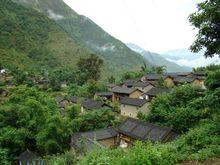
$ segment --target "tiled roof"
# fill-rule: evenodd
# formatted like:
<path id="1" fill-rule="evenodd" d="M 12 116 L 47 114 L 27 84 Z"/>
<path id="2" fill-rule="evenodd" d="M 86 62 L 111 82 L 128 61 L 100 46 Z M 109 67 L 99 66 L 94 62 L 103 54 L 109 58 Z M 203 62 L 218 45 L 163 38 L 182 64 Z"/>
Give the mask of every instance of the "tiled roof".
<path id="1" fill-rule="evenodd" d="M 205 71 L 197 71 L 192 73 L 195 75 L 198 76 L 205 76 Z"/>
<path id="2" fill-rule="evenodd" d="M 75 135 L 79 136 L 83 136 L 94 140 L 102 140 L 110 138 L 117 136 L 118 132 L 113 128 L 111 127 L 109 128 L 105 128 L 93 131 L 85 132 L 83 132 L 75 134 Z M 74 139 L 74 136 L 73 137 Z"/>
<path id="3" fill-rule="evenodd" d="M 126 86 L 132 86 L 136 83 L 139 82 L 139 79 L 129 79 L 127 80 L 126 80 L 122 83 Z"/>
<path id="4" fill-rule="evenodd" d="M 112 96 L 114 94 L 111 92 L 99 92 L 95 94 L 98 96 Z"/>
<path id="5" fill-rule="evenodd" d="M 127 118 L 123 123 L 118 126 L 118 132 L 131 137 L 134 139 L 139 140 L 150 140 L 154 142 L 158 141 L 162 141 L 166 139 L 167 135 L 172 132 L 172 129 L 167 127 L 158 126 L 154 124 L 139 120 L 131 118 Z"/>
<path id="6" fill-rule="evenodd" d="M 183 82 L 189 83 L 193 82 L 195 79 L 194 77 L 179 77 L 181 76 L 174 78 L 174 82 L 181 83 L 185 83 Z"/>
<path id="7" fill-rule="evenodd" d="M 37 154 L 31 151 L 27 150 L 21 154 L 17 157 L 17 160 L 28 162 L 38 158 Z"/>
<path id="8" fill-rule="evenodd" d="M 160 76 L 162 75 L 156 74 L 148 74 L 145 76 L 147 80 L 156 80 L 160 79 Z"/>
<path id="9" fill-rule="evenodd" d="M 78 97 L 76 96 L 71 96 L 69 99 L 69 101 L 73 103 L 77 103 L 78 101 Z"/>
<path id="10" fill-rule="evenodd" d="M 106 84 L 106 87 L 111 88 L 118 86 L 117 85 L 113 83 L 109 83 L 111 84 Z"/>
<path id="11" fill-rule="evenodd" d="M 152 85 L 148 82 L 136 82 L 136 84 L 135 82 L 133 86 L 136 87 L 147 87 L 148 85 Z"/>
<path id="12" fill-rule="evenodd" d="M 88 151 L 94 150 L 94 148 L 100 148 L 104 147 L 103 145 L 97 142 L 97 141 L 107 139 L 116 137 L 118 134 L 118 132 L 113 128 L 103 128 L 105 129 L 101 129 L 93 131 L 77 133 L 72 136 L 71 141 L 71 145 L 77 148 L 78 147 L 80 147 L 79 144 L 80 146 L 79 142 L 84 139 L 84 144 L 82 144 L 86 149 Z"/>
<path id="13" fill-rule="evenodd" d="M 191 74 L 191 72 L 171 72 L 169 73 L 164 73 L 164 76 L 179 77 L 177 76 L 187 76 Z"/>
<path id="14" fill-rule="evenodd" d="M 99 101 L 88 99 L 84 101 L 83 100 L 82 105 L 83 107 L 90 110 L 93 109 L 99 109 L 100 108 L 105 104 L 101 101 Z"/>
<path id="15" fill-rule="evenodd" d="M 123 97 L 125 98 L 121 98 L 120 101 L 121 104 L 129 105 L 134 106 L 141 107 L 148 102 L 146 99 L 139 99 L 129 98 Z"/>
<path id="16" fill-rule="evenodd" d="M 57 103 L 59 103 L 64 100 L 64 97 L 60 95 L 58 96 L 56 96 L 55 99 Z"/>
<path id="17" fill-rule="evenodd" d="M 138 89 L 132 88 L 122 87 L 116 86 L 118 87 L 114 87 L 112 90 L 113 93 L 119 93 L 126 94 L 130 94 L 134 92 L 134 91 Z"/>
<path id="18" fill-rule="evenodd" d="M 169 90 L 170 89 L 162 88 L 158 88 L 156 87 L 149 90 L 149 91 L 143 94 L 144 95 L 155 96 L 159 94 L 168 92 Z"/>

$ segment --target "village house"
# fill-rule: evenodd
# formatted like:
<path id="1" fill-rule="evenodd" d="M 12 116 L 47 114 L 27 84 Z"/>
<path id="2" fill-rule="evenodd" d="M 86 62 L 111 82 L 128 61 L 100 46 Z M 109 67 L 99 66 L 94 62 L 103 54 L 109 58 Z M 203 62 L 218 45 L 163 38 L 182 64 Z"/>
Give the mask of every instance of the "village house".
<path id="1" fill-rule="evenodd" d="M 144 93 L 148 91 L 149 90 L 155 86 L 150 83 L 145 81 L 144 82 L 139 79 L 127 79 L 129 80 L 125 80 L 122 86 L 123 87 L 131 88 L 135 88 L 138 89 Z"/>
<path id="2" fill-rule="evenodd" d="M 80 153 L 81 152 L 89 152 L 97 149 L 104 148 L 108 148 L 116 146 L 118 141 L 117 136 L 118 138 L 118 133 L 114 128 L 110 127 L 111 128 L 106 128 L 93 131 L 77 133 L 74 134 L 71 139 L 71 149 L 76 152 Z"/>
<path id="3" fill-rule="evenodd" d="M 78 104 L 80 101 L 78 97 L 76 96 L 70 96 L 72 97 L 68 97 L 70 98 L 68 99 L 70 103 L 74 104 Z"/>
<path id="4" fill-rule="evenodd" d="M 118 86 L 112 89 L 113 94 L 112 99 L 113 102 L 118 101 L 119 101 L 121 97 L 137 98 L 139 98 L 139 95 L 140 97 L 142 93 L 143 92 L 138 89 L 134 88 L 120 87 Z"/>
<path id="5" fill-rule="evenodd" d="M 16 158 L 17 162 L 17 165 L 30 165 L 34 164 L 39 165 L 44 165 L 46 164 L 44 160 L 40 158 L 37 154 L 27 149 L 26 151 L 22 153 Z"/>
<path id="6" fill-rule="evenodd" d="M 83 113 L 87 111 L 88 110 L 94 110 L 102 108 L 106 106 L 107 105 L 103 104 L 105 103 L 99 100 L 95 100 L 88 99 L 84 100 L 81 104 L 81 113 Z"/>
<path id="7" fill-rule="evenodd" d="M 138 89 L 144 93 L 148 91 L 153 88 L 154 88 L 154 85 L 150 84 L 152 83 L 146 82 L 137 82 L 135 83 L 134 83 L 133 87 L 137 89 Z"/>
<path id="8" fill-rule="evenodd" d="M 59 108 L 64 109 L 69 105 L 69 100 L 67 99 L 63 96 L 59 95 L 60 96 L 56 96 L 55 99 L 56 103 L 58 104 Z"/>
<path id="9" fill-rule="evenodd" d="M 171 128 L 160 126 L 147 122 L 131 118 L 129 118 L 127 119 L 117 127 L 117 130 L 119 134 L 120 147 L 125 148 L 126 148 L 133 145 L 136 140 L 144 141 L 161 142 L 165 143 L 166 142 L 174 140 L 179 136 L 174 132 L 173 132 Z"/>
<path id="10" fill-rule="evenodd" d="M 112 92 L 99 92 L 95 94 L 95 98 L 98 97 L 102 98 L 104 100 L 108 100 L 112 101 L 113 92 L 112 94 Z"/>
<path id="11" fill-rule="evenodd" d="M 164 85 L 168 88 L 173 88 L 175 85 L 174 80 L 174 76 L 167 75 L 166 77 L 165 75 L 164 81 Z"/>
<path id="12" fill-rule="evenodd" d="M 175 77 L 193 77 L 193 73 L 191 72 L 172 72 L 170 73 L 166 73 L 163 75 L 168 75 L 174 78 Z"/>
<path id="13" fill-rule="evenodd" d="M 197 72 L 193 72 L 193 74 L 194 76 L 205 77 L 205 71 L 195 71 Z"/>
<path id="14" fill-rule="evenodd" d="M 163 75 L 158 74 L 154 73 L 152 74 L 148 74 L 142 77 L 141 80 L 144 82 L 148 82 L 154 85 L 162 78 L 163 78 Z"/>
<path id="15" fill-rule="evenodd" d="M 142 81 L 138 79 L 128 79 L 124 81 L 122 85 L 122 87 L 132 88 L 133 87 L 135 83 L 140 82 Z"/>
<path id="16" fill-rule="evenodd" d="M 150 90 L 142 95 L 141 96 L 140 98 L 143 99 L 149 100 L 149 101 L 153 99 L 155 97 L 160 94 L 169 92 L 169 89 L 163 88 L 158 88 L 157 87 L 150 89 Z"/>
<path id="17" fill-rule="evenodd" d="M 159 142 L 163 142 L 163 143 L 171 141 L 177 139 L 178 135 L 170 128 L 156 125 L 145 121 L 143 121 L 136 119 L 131 118 L 127 118 L 126 120 L 121 123 L 121 124 L 114 128 L 110 127 L 111 128 L 105 128 L 93 131 L 76 133 L 71 137 L 71 148 L 74 152 L 83 154 L 83 153 L 101 149 L 102 148 L 109 148 L 117 146 L 119 146 L 123 148 L 126 148 L 133 145 L 136 140 L 145 141 Z"/>
<path id="18" fill-rule="evenodd" d="M 113 88 L 117 86 L 117 85 L 113 83 L 108 83 L 110 84 L 106 84 L 107 89 L 111 91 Z"/>
<path id="19" fill-rule="evenodd" d="M 173 79 L 175 80 L 174 81 L 175 85 L 180 85 L 186 83 L 200 86 L 203 85 L 203 79 L 201 79 L 197 77 L 177 77 Z"/>
<path id="20" fill-rule="evenodd" d="M 68 99 L 61 95 L 57 96 L 56 95 L 55 100 L 56 102 L 59 108 L 60 108 L 61 116 L 65 116 L 66 110 L 66 108 L 70 105 L 79 103 L 78 102 L 78 98 L 74 96 L 73 96 Z"/>
<path id="21" fill-rule="evenodd" d="M 126 98 L 121 98 L 120 101 L 120 105 L 121 115 L 124 116 L 132 117 L 133 118 L 137 118 L 138 113 L 140 112 L 144 114 L 148 114 L 149 113 L 149 109 L 148 108 L 149 103 L 146 99 L 142 99 Z"/>

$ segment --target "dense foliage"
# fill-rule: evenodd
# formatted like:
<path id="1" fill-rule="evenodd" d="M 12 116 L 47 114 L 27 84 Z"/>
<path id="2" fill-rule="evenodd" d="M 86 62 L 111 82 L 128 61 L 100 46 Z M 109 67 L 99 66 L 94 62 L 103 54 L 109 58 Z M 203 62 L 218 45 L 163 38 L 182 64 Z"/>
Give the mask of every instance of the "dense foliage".
<path id="1" fill-rule="evenodd" d="M 69 149 L 70 137 L 74 132 L 92 130 L 106 127 L 114 125 L 117 122 L 115 117 L 109 109 L 101 109 L 96 111 L 92 111 L 82 115 L 80 115 L 80 108 L 78 105 L 74 105 L 67 108 L 65 117 L 61 117 L 61 112 L 56 105 L 54 98 L 51 97 L 49 93 L 44 92 L 34 87 L 20 86 L 10 89 L 10 94 L 2 104 L 1 102 L 0 111 L 0 155 L 1 161 L 9 162 L 15 159 L 14 158 L 27 149 L 35 151 L 41 155 L 48 155 L 62 153 Z"/>
<path id="2" fill-rule="evenodd" d="M 28 88 L 24 86 L 14 88 L 12 91 L 12 95 L 1 105 L 0 110 L 0 148 L 8 150 L 9 158 L 12 159 L 23 151 L 27 149 L 37 151 L 41 154 L 49 154 L 53 153 L 62 152 L 69 148 L 67 142 L 71 131 L 68 127 L 68 125 L 64 119 L 62 119 L 59 112 L 56 104 L 54 100 L 46 94 L 37 90 L 36 88 Z"/>
<path id="3" fill-rule="evenodd" d="M 220 20 L 220 1 L 218 0 L 205 0 L 205 1 L 198 4 L 198 10 L 194 13 L 190 15 L 189 20 L 195 27 L 199 29 L 196 40 L 195 41 L 191 47 L 193 51 L 197 52 L 203 48 L 206 48 L 205 55 L 207 57 L 212 57 L 216 54 L 220 55 Z"/>
<path id="4" fill-rule="evenodd" d="M 191 128 L 188 133 L 182 136 L 177 140 L 173 142 L 164 144 L 153 144 L 149 142 L 147 143 L 136 142 L 135 146 L 125 151 L 119 148 L 118 149 L 110 150 L 108 149 L 94 152 L 89 154 L 81 160 L 80 160 L 79 164 L 89 164 L 93 165 L 100 164 L 105 164 L 110 165 L 114 164 L 118 165 L 125 164 L 123 165 L 137 164 L 156 165 L 154 164 L 162 165 L 160 164 L 167 165 L 174 165 L 181 161 L 186 160 L 204 160 L 211 157 L 219 156 L 220 152 L 219 123 L 220 125 L 219 119 L 219 115 L 214 117 L 214 119 L 206 120 L 200 122 L 195 128 Z"/>
<path id="5" fill-rule="evenodd" d="M 103 60 L 96 55 L 95 54 L 91 54 L 89 58 L 85 59 L 80 58 L 80 59 L 77 64 L 78 69 L 83 76 L 81 76 L 84 81 L 87 82 L 89 80 L 94 80 L 96 81 L 100 79 L 101 75 L 101 69 L 103 65 Z"/>
<path id="6" fill-rule="evenodd" d="M 76 68 L 76 64 L 80 57 L 89 57 L 90 54 L 89 51 L 81 47 L 69 38 L 68 34 L 52 20 L 48 18 L 42 14 L 30 8 L 26 8 L 16 3 L 14 3 L 10 0 L 4 0 L 0 2 L 0 45 L 0 60 L 2 66 L 7 68 L 13 70 L 18 67 L 19 69 L 27 71 L 34 71 L 35 73 L 40 72 L 45 69 L 49 70 L 60 67 L 60 68 L 64 69 L 68 68 L 72 69 Z"/>

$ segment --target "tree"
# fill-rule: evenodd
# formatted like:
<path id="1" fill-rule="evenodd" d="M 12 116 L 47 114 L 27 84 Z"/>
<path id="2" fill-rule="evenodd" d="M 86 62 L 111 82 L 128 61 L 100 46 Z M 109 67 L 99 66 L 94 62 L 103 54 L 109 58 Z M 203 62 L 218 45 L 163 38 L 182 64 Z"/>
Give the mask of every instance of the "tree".
<path id="1" fill-rule="evenodd" d="M 8 99 L 1 104 L 0 109 L 0 148 L 8 151 L 8 157 L 11 161 L 22 152 L 28 148 L 33 151 L 36 151 L 41 154 L 50 154 L 59 152 L 63 152 L 64 150 L 69 148 L 69 138 L 72 131 L 70 127 L 72 123 L 68 119 L 60 117 L 60 113 L 54 99 L 50 97 L 47 93 L 40 91 L 36 88 L 32 88 L 24 86 L 19 86 L 11 90 L 11 94 Z M 0 155 L 1 158 L 1 152 Z"/>
<path id="2" fill-rule="evenodd" d="M 205 57 L 212 57 L 216 54 L 220 55 L 220 5 L 220 1 L 218 0 L 206 0 L 203 2 L 198 4 L 197 9 L 197 11 L 189 16 L 189 20 L 192 25 L 199 29 L 196 40 L 194 42 L 191 46 L 191 50 L 194 52 L 197 52 L 203 48 L 206 48 L 205 54 Z"/>
<path id="3" fill-rule="evenodd" d="M 90 57 L 85 59 L 86 58 L 80 58 L 80 59 L 77 64 L 78 69 L 81 73 L 81 74 L 85 80 L 86 83 L 89 80 L 93 80 L 97 81 L 100 78 L 101 74 L 101 69 L 103 65 L 103 59 L 102 59 L 96 55 L 95 54 L 91 54 Z"/>
<path id="4" fill-rule="evenodd" d="M 111 126 L 113 126 L 115 124 L 116 120 L 115 116 L 111 112 L 111 110 L 107 109 L 100 109 L 98 110 L 92 111 L 85 114 L 81 116 L 81 122 L 80 131 L 89 131 L 97 129 L 104 128 Z"/>
<path id="5" fill-rule="evenodd" d="M 181 86 L 177 87 L 167 94 L 159 95 L 151 102 L 150 107 L 151 112 L 147 118 L 151 122 L 156 122 L 160 124 L 173 127 L 175 131 L 180 132 L 184 132 L 186 131 L 197 123 L 200 119 L 208 116 L 209 110 L 210 109 L 206 109 L 208 102 L 207 103 L 207 98 L 204 97 L 204 92 L 201 88 L 193 87 L 190 85 L 183 85 L 185 86 Z"/>
<path id="6" fill-rule="evenodd" d="M 208 89 L 215 90 L 215 89 L 220 87 L 220 65 L 210 65 L 212 66 L 208 66 L 207 69 L 207 73 L 206 73 L 207 75 L 205 81 L 205 85 L 206 85 Z"/>
<path id="7" fill-rule="evenodd" d="M 159 66 L 155 68 L 155 72 L 158 74 L 162 75 L 166 70 L 166 66 L 164 64 L 163 66 Z"/>
<path id="8" fill-rule="evenodd" d="M 111 75 L 108 79 L 108 82 L 111 83 L 115 83 L 116 80 L 115 77 Z"/>

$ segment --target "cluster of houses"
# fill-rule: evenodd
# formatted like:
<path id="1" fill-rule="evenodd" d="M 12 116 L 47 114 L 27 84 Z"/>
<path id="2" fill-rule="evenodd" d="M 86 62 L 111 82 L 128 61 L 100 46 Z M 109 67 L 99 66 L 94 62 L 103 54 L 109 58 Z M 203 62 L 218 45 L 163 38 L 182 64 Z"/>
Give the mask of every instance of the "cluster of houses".
<path id="1" fill-rule="evenodd" d="M 126 148 L 132 146 L 136 140 L 143 141 L 161 142 L 163 143 L 171 141 L 176 139 L 178 136 L 171 128 L 160 126 L 147 122 L 132 118 L 127 118 L 126 120 L 116 127 L 105 128 L 93 131 L 87 132 L 83 132 L 74 134 L 71 139 L 71 148 L 74 152 L 81 153 L 89 152 L 95 150 L 102 148 L 112 148 L 117 147 Z"/>
<path id="2" fill-rule="evenodd" d="M 65 109 L 70 105 L 77 104 L 81 104 L 81 113 L 88 111 L 99 109 L 104 107 L 111 108 L 109 104 L 105 104 L 107 100 L 114 103 L 118 103 L 120 107 L 120 115 L 127 117 L 122 123 L 115 127 L 111 127 L 87 132 L 81 132 L 73 134 L 71 138 L 71 150 L 77 153 L 83 154 L 84 153 L 103 148 L 112 148 L 117 147 L 126 148 L 132 146 L 136 140 L 143 141 L 161 142 L 163 143 L 178 139 L 178 134 L 173 131 L 172 128 L 160 126 L 144 121 L 138 120 L 137 117 L 138 113 L 148 114 L 149 112 L 148 106 L 152 99 L 158 95 L 169 92 L 170 88 L 180 84 L 188 83 L 205 88 L 204 83 L 204 72 L 190 73 L 167 73 L 162 75 L 156 74 L 149 74 L 138 79 L 132 79 L 124 81 L 121 85 L 111 84 L 106 84 L 109 91 L 96 93 L 94 97 L 95 98 L 99 97 L 103 99 L 96 100 L 94 99 L 86 99 L 82 100 L 75 96 L 67 98 L 63 96 L 54 97 L 61 111 L 61 115 L 65 116 Z M 36 162 L 41 161 L 42 165 L 44 162 L 34 153 L 27 150 L 18 157 L 17 159 L 19 163 L 24 162 L 33 162 L 33 158 Z M 165 88 L 156 87 L 159 80 L 163 80 Z"/>
<path id="3" fill-rule="evenodd" d="M 82 132 L 74 134 L 71 139 L 71 148 L 77 152 L 81 151 L 85 152 L 105 147 L 115 147 L 119 146 L 123 148 L 126 148 L 133 145 L 134 141 L 139 140 L 141 141 L 166 142 L 176 139 L 178 136 L 171 128 L 160 126 L 150 123 L 143 121 L 138 120 L 137 117 L 138 113 L 148 114 L 150 112 L 148 108 L 149 104 L 153 98 L 160 94 L 169 92 L 171 88 L 177 85 L 187 83 L 205 88 L 204 85 L 204 73 L 200 72 L 201 73 L 167 73 L 162 75 L 154 74 L 149 74 L 139 79 L 132 79 L 124 81 L 121 85 L 112 84 L 108 84 L 107 86 L 111 92 L 104 92 L 96 93 L 96 96 L 100 96 L 103 100 L 107 100 L 119 103 L 120 107 L 120 114 L 128 118 L 118 126 L 112 128 L 106 128 L 98 130 L 87 132 Z M 101 101 L 89 100 L 90 104 L 93 108 L 87 107 L 84 101 L 81 105 L 82 108 L 90 109 L 95 109 L 104 106 L 104 103 Z M 161 78 L 164 82 L 165 88 L 157 87 L 157 83 Z"/>

